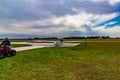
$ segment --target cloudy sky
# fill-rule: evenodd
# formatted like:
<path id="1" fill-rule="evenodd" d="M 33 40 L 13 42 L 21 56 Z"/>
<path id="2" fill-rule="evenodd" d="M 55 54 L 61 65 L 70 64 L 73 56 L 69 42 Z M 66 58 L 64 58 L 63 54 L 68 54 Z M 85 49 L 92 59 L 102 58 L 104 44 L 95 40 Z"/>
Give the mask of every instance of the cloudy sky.
<path id="1" fill-rule="evenodd" d="M 56 36 L 60 37 L 73 36 L 102 36 L 102 35 L 114 37 L 120 37 L 120 0 L 0 0 L 0 37 L 11 37 L 9 38 L 16 37 L 20 38 L 23 37 L 43 37 Z"/>

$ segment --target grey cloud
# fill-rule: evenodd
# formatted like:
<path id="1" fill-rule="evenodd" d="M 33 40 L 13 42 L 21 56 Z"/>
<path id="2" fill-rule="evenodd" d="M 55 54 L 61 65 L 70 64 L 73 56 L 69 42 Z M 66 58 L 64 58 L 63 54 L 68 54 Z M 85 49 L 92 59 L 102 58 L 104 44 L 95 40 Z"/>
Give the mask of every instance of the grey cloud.
<path id="1" fill-rule="evenodd" d="M 77 30 L 73 31 L 65 32 L 63 32 L 56 34 L 56 36 L 61 37 L 61 36 L 64 37 L 69 37 L 74 36 L 72 37 L 77 36 L 99 36 L 106 35 L 106 34 L 94 31 L 92 32 L 84 32 Z"/>
<path id="2" fill-rule="evenodd" d="M 116 7 L 109 4 L 108 2 L 98 3 L 93 2 L 89 1 L 80 1 L 82 2 L 77 1 L 75 2 L 74 3 L 73 1 L 72 6 L 78 9 L 79 10 L 80 10 L 84 11 L 88 13 L 99 14 L 105 14 L 112 13 L 116 12 Z"/>
<path id="3" fill-rule="evenodd" d="M 92 2 L 89 0 L 0 0 L 0 26 L 6 27 L 6 29 L 18 28 L 16 27 L 18 26 L 10 26 L 12 23 L 12 19 L 14 25 L 14 21 L 19 24 L 18 20 L 19 21 L 24 21 L 24 20 L 29 22 L 30 21 L 34 21 L 32 22 L 39 20 L 37 21 L 42 21 L 43 19 L 47 19 L 55 17 L 62 17 L 68 14 L 70 15 L 74 15 L 77 14 L 82 11 L 87 13 L 98 14 L 109 14 L 113 13 L 120 12 L 120 7 L 119 5 L 120 3 L 118 3 L 115 5 L 111 5 L 107 2 L 102 2 L 98 3 Z M 70 35 L 71 36 L 93 35 L 98 35 L 103 33 L 96 32 L 92 30 L 90 26 L 86 25 L 83 25 L 83 26 L 86 30 L 86 32 L 83 32 L 79 30 L 76 30 L 76 27 L 73 25 L 66 26 L 64 21 L 59 24 L 49 23 L 46 22 L 46 25 L 38 24 L 39 25 L 34 24 L 29 26 L 29 24 L 26 28 L 34 29 L 43 30 L 51 28 L 59 28 L 63 27 L 61 28 L 66 27 L 70 30 L 65 31 L 67 32 L 62 32 L 62 31 L 56 34 L 58 36 L 62 36 L 60 35 L 66 36 Z M 27 35 L 27 36 L 23 34 L 12 34 L 8 36 L 17 35 L 21 37 L 23 36 L 30 37 L 33 35 Z M 51 34 L 44 35 L 46 34 L 42 34 L 39 36 L 49 36 L 53 35 L 51 32 Z M 74 8 L 78 11 L 74 11 L 73 9 Z M 84 16 L 80 16 L 81 19 Z M 33 36 L 35 36 L 34 34 Z"/>
<path id="4" fill-rule="evenodd" d="M 46 35 L 41 35 L 37 36 L 39 35 L 27 34 L 0 34 L 0 38 L 10 37 L 11 38 L 29 38 L 42 37 L 49 37 Z"/>
<path id="5" fill-rule="evenodd" d="M 55 27 L 58 28 L 62 26 L 60 25 L 35 25 L 30 27 L 33 27 L 31 28 L 40 29 L 44 29 L 55 28 Z"/>
<path id="6" fill-rule="evenodd" d="M 47 19 L 48 19 L 54 16 L 63 16 L 67 14 L 73 14 L 71 15 L 77 14 L 76 12 L 72 10 L 72 8 L 76 8 L 79 11 L 84 11 L 88 13 L 98 14 L 102 14 L 111 13 L 115 12 L 116 8 L 116 6 L 112 6 L 108 3 L 107 2 L 105 3 L 96 3 L 86 0 L 79 1 L 77 0 L 0 0 L 0 18 L 2 19 L 6 18 L 7 19 L 26 20 Z"/>
<path id="7" fill-rule="evenodd" d="M 30 20 L 43 19 L 51 17 L 50 16 L 50 14 L 45 11 L 42 10 L 37 7 L 35 7 L 31 6 L 32 3 L 27 2 L 27 0 L 14 0 L 8 1 L 10 0 L 5 0 L 3 1 L 4 0 L 0 1 L 0 8 L 1 6 L 0 13 L 1 11 L 0 17 L 3 18 L 11 19 L 20 20 Z M 35 2 L 33 5 L 35 6 L 36 5 L 37 6 Z M 39 1 L 38 2 L 39 4 Z"/>

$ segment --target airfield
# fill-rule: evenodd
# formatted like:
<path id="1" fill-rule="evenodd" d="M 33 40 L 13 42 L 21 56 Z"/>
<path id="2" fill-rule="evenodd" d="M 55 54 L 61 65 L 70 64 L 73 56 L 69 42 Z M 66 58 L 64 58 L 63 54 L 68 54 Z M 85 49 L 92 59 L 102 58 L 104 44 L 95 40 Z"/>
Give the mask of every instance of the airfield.
<path id="1" fill-rule="evenodd" d="M 110 39 L 108 40 L 103 39 L 99 40 L 65 40 L 63 41 L 63 45 L 59 46 L 55 46 L 54 43 L 56 40 L 51 41 L 45 40 L 16 40 L 18 41 L 12 40 L 11 43 L 12 44 L 11 47 L 13 48 L 17 51 L 17 55 L 13 57 L 9 57 L 9 56 L 5 58 L 0 60 L 0 72 L 1 80 L 48 80 L 119 80 L 120 78 L 120 41 L 119 39 L 115 40 L 117 39 L 112 40 Z M 17 46 L 17 47 L 14 46 L 18 45 Z M 7 76 L 11 75 L 10 76 L 10 77 Z M 28 45 L 30 46 L 25 46 Z"/>
<path id="2" fill-rule="evenodd" d="M 55 46 L 54 42 L 56 41 L 39 40 L 34 40 L 30 41 L 24 41 L 18 42 L 20 41 L 16 42 L 12 42 L 11 44 L 22 44 L 20 45 L 25 44 L 27 45 L 28 44 L 32 46 L 27 46 L 23 47 L 25 46 L 21 47 L 13 48 L 17 51 L 21 51 L 33 49 L 40 48 L 51 47 L 55 47 Z M 89 42 L 93 43 L 91 42 L 95 43 L 93 42 L 98 42 L 102 43 L 100 42 L 107 43 L 116 42 L 120 42 L 119 40 L 86 40 L 88 41 L 82 40 L 77 41 L 79 40 L 67 40 L 69 41 L 64 41 L 62 45 L 59 46 L 62 47 L 73 47 L 79 45 L 81 44 L 79 43 L 83 43 L 84 46 L 88 44 L 86 43 L 91 43 Z"/>
<path id="3" fill-rule="evenodd" d="M 29 44 L 33 46 L 27 46 L 23 47 L 13 48 L 17 51 L 20 51 L 34 49 L 39 48 L 50 47 L 54 47 L 55 46 L 53 42 L 49 43 L 45 43 L 41 42 L 42 43 L 38 43 L 24 42 L 12 42 L 12 44 Z M 73 43 L 65 42 L 67 43 L 63 43 L 63 44 L 59 46 L 64 47 L 71 47 L 79 45 L 81 43 Z"/>

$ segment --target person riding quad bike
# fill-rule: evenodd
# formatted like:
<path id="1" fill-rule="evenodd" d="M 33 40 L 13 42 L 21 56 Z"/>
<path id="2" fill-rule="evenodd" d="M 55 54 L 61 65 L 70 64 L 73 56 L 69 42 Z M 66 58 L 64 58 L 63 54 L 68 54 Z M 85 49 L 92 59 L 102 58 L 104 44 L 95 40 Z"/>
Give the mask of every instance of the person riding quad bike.
<path id="1" fill-rule="evenodd" d="M 5 38 L 5 39 L 1 44 L 1 46 L 4 45 L 5 53 L 4 51 L 6 57 L 6 55 L 7 55 L 10 44 L 11 45 L 9 40 L 7 39 L 9 38 Z"/>
<path id="2" fill-rule="evenodd" d="M 4 58 L 5 57 L 9 54 L 11 55 L 9 56 L 15 56 L 16 55 L 16 51 L 11 49 L 9 46 L 11 45 L 10 40 L 9 42 L 8 38 L 4 38 L 6 39 L 0 44 L 0 54 L 0 58 Z M 1 47 L 2 46 L 3 44 L 3 47 Z"/>
<path id="3" fill-rule="evenodd" d="M 11 45 L 9 40 L 7 39 L 9 38 L 5 38 L 5 40 L 0 44 L 6 46 L 10 46 Z"/>

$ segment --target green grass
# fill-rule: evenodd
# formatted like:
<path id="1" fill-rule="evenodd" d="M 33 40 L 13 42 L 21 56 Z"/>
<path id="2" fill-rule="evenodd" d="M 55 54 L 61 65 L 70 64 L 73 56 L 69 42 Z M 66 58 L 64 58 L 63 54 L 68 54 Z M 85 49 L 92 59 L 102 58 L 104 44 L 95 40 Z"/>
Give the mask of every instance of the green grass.
<path id="1" fill-rule="evenodd" d="M 33 45 L 27 44 L 12 44 L 11 47 L 15 47 L 13 48 L 20 47 L 31 46 Z"/>
<path id="2" fill-rule="evenodd" d="M 81 45 L 74 47 L 56 47 L 37 49 L 31 50 L 18 52 L 16 56 L 14 57 L 9 57 L 0 60 L 0 80 L 119 80 L 120 78 L 120 42 L 88 42 L 86 48 L 82 42 Z"/>

